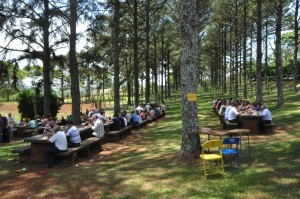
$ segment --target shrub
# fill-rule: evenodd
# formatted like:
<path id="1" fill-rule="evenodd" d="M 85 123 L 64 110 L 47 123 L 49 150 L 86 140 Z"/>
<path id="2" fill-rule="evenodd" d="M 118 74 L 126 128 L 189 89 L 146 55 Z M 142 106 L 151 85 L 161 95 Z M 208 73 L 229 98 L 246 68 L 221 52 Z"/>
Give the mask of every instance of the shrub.
<path id="1" fill-rule="evenodd" d="M 30 118 L 34 118 L 34 111 L 33 100 L 34 94 L 28 90 L 23 90 L 25 91 L 21 92 L 17 98 L 18 104 L 18 109 L 21 116 L 23 118 L 29 117 Z M 62 100 L 57 96 L 53 94 L 51 94 L 50 101 L 51 111 L 50 109 L 51 115 L 51 116 L 56 117 L 56 116 L 62 105 Z M 42 115 L 44 114 L 43 107 L 43 102 L 44 96 L 36 96 L 36 103 L 37 115 Z"/>

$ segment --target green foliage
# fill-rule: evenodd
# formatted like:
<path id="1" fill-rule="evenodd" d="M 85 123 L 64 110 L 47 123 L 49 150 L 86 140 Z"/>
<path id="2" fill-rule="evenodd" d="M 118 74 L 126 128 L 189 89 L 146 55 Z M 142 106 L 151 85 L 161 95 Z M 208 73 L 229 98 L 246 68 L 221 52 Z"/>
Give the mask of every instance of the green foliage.
<path id="1" fill-rule="evenodd" d="M 25 91 L 21 92 L 17 98 L 18 104 L 19 113 L 20 113 L 22 118 L 26 117 L 33 118 L 34 118 L 34 107 L 33 103 L 34 99 L 34 93 L 29 90 L 23 90 Z M 52 94 L 50 98 L 51 105 L 51 115 L 55 117 L 60 109 L 60 108 L 62 105 L 62 100 L 58 97 L 57 96 Z M 39 115 L 43 115 L 43 96 L 36 96 L 36 104 L 37 114 Z"/>

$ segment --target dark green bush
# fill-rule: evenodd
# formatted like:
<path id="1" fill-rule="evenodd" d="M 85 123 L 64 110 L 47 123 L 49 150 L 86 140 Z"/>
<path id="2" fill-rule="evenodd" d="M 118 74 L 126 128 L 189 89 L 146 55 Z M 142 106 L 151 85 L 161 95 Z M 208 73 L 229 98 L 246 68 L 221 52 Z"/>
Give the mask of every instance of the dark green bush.
<path id="1" fill-rule="evenodd" d="M 33 99 L 34 95 L 32 91 L 27 90 L 22 91 L 17 98 L 18 103 L 18 107 L 19 113 L 20 113 L 22 118 L 34 118 L 34 112 Z M 62 100 L 58 97 L 55 95 L 51 94 L 50 104 L 51 108 L 51 116 L 56 117 L 59 110 L 62 105 Z M 43 100 L 44 96 L 38 96 L 36 97 L 36 101 L 37 115 L 43 116 L 41 115 L 45 114 L 43 112 Z"/>

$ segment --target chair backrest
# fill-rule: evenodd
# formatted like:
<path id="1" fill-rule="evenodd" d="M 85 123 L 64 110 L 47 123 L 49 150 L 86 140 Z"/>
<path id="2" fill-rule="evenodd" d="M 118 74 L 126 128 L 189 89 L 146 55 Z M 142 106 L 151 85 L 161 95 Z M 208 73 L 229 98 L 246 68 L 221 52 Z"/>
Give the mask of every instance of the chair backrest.
<path id="1" fill-rule="evenodd" d="M 208 140 L 210 141 L 206 141 L 203 145 L 202 148 L 205 149 L 211 148 L 215 148 L 217 147 L 222 148 L 222 144 L 223 145 L 221 140 Z"/>
<path id="2" fill-rule="evenodd" d="M 236 137 L 228 137 L 230 138 L 226 138 L 223 140 L 223 144 L 224 144 L 231 145 L 229 146 L 235 145 L 238 150 L 238 146 L 240 142 L 240 139 Z"/>

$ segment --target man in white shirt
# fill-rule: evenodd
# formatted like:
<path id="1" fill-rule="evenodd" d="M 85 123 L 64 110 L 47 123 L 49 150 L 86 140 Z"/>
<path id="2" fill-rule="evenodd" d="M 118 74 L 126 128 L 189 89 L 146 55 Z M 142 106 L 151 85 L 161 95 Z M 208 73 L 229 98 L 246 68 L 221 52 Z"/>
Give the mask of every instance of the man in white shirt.
<path id="1" fill-rule="evenodd" d="M 229 123 L 237 123 L 238 121 L 237 122 L 237 117 L 239 114 L 237 110 L 238 104 L 234 102 L 233 101 L 233 105 L 228 114 L 228 119 Z"/>
<path id="2" fill-rule="evenodd" d="M 104 126 L 102 120 L 98 119 L 96 115 L 93 115 L 92 118 L 93 126 L 92 124 L 91 129 L 95 132 L 91 133 L 95 136 L 100 138 L 104 136 L 105 131 L 104 130 Z"/>
<path id="3" fill-rule="evenodd" d="M 11 114 L 12 113 L 9 113 L 7 118 L 8 124 L 10 127 L 11 128 L 13 128 L 15 123 L 15 119 L 14 118 Z"/>
<path id="4" fill-rule="evenodd" d="M 265 126 L 263 125 L 267 124 L 271 124 L 272 122 L 272 117 L 271 113 L 267 108 L 265 105 L 261 105 L 260 111 L 261 110 L 260 114 L 262 117 L 262 121 L 260 123 L 260 133 L 264 133 L 265 131 Z"/>
<path id="5" fill-rule="evenodd" d="M 54 166 L 54 159 L 53 155 L 59 153 L 61 153 L 67 150 L 67 140 L 66 135 L 62 130 L 61 132 L 60 127 L 59 125 L 55 125 L 54 128 L 54 130 L 55 134 L 48 140 L 55 145 L 44 150 L 44 154 L 47 165 L 44 167 L 49 168 L 50 168 Z"/>
<path id="6" fill-rule="evenodd" d="M 8 124 L 9 128 L 8 129 L 10 140 L 11 142 L 13 135 L 13 128 L 15 123 L 15 119 L 14 118 L 11 114 L 12 113 L 9 113 L 7 119 Z"/>
<path id="7" fill-rule="evenodd" d="M 229 111 L 230 111 L 233 106 L 232 103 L 234 102 L 230 102 L 230 105 L 226 108 L 224 116 L 225 121 L 226 120 L 228 120 Z"/>

